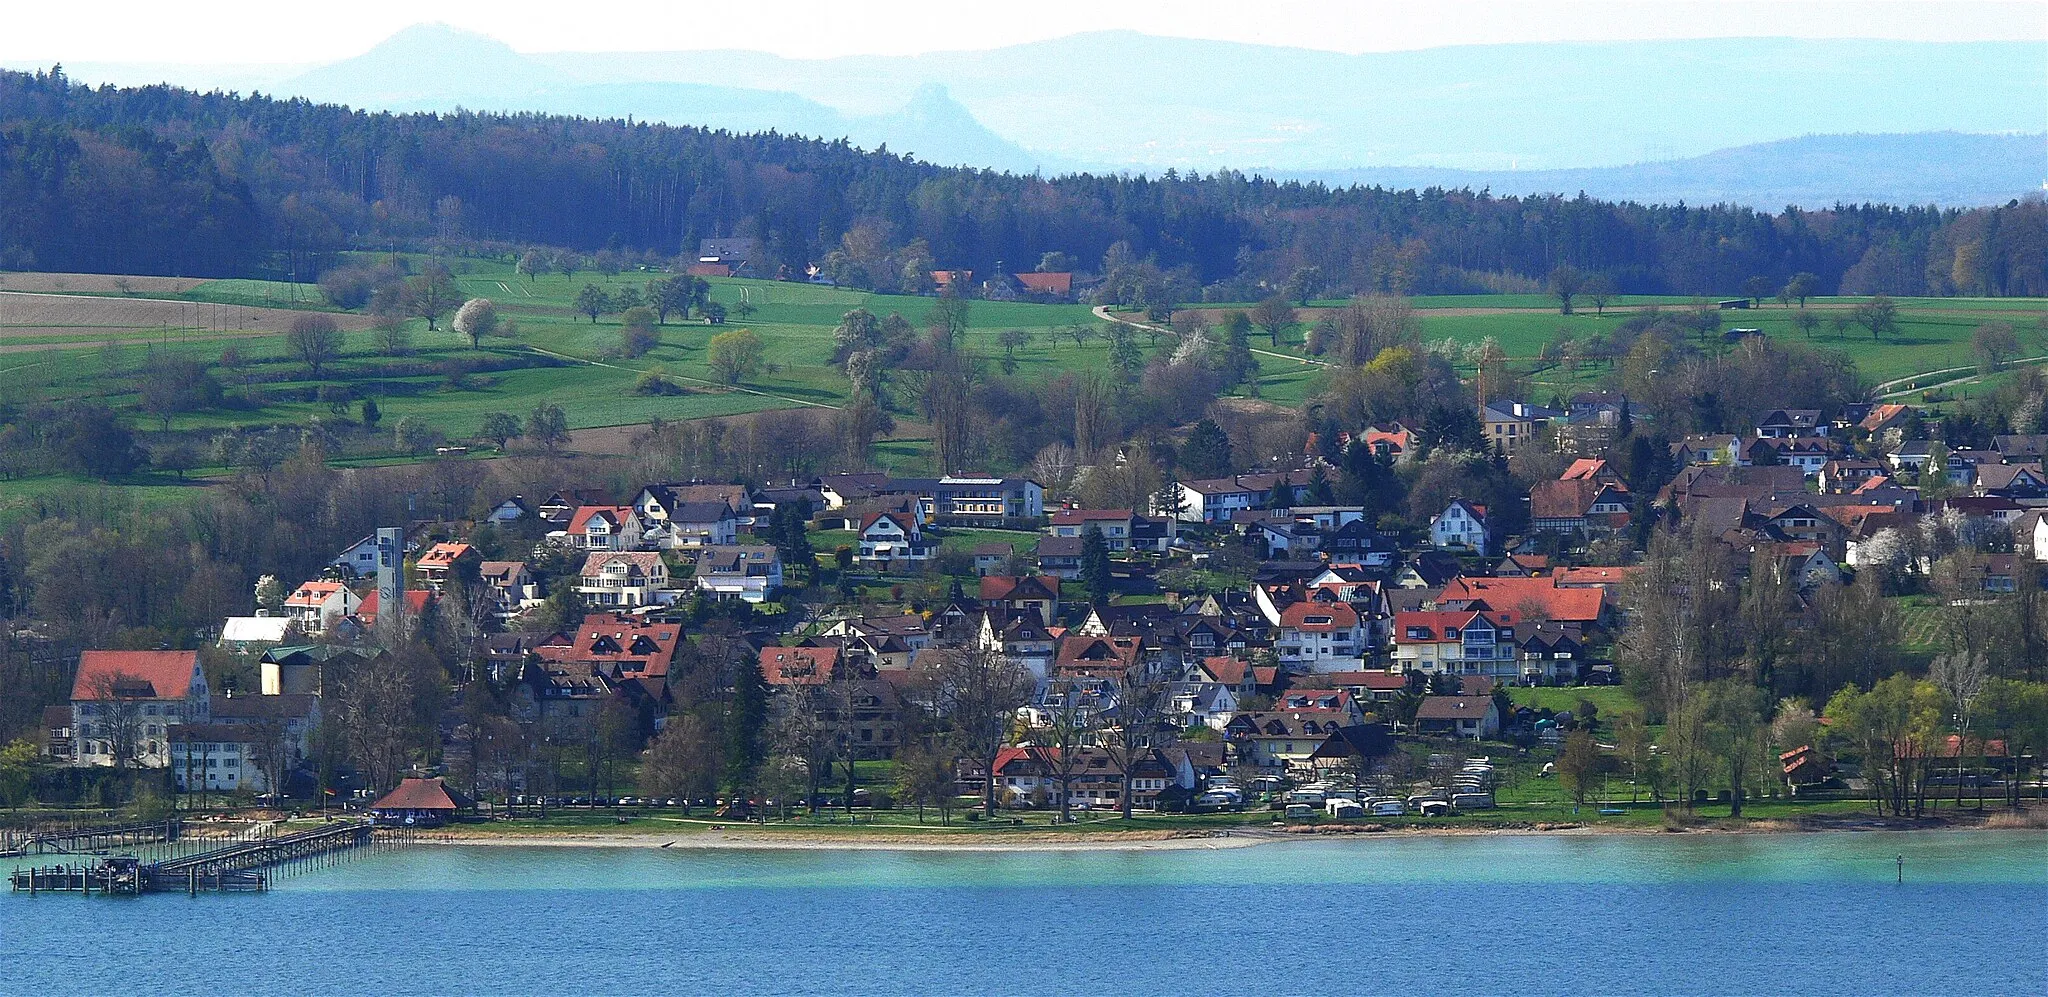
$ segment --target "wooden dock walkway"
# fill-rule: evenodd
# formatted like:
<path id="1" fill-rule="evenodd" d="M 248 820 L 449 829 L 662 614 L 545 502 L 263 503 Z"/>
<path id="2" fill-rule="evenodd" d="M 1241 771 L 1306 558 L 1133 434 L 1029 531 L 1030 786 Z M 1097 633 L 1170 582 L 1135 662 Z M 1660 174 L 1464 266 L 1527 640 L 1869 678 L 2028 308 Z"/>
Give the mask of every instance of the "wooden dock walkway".
<path id="1" fill-rule="evenodd" d="M 46 854 L 97 854 L 117 848 L 146 844 L 177 842 L 182 832 L 183 822 L 175 816 L 163 820 L 113 825 L 91 825 L 10 835 L 0 843 L 0 858 L 15 858 Z"/>
<path id="2" fill-rule="evenodd" d="M 132 856 L 116 856 L 94 863 L 16 869 L 9 880 L 15 892 L 60 892 L 135 894 L 146 892 L 257 891 L 268 889 L 276 872 L 302 862 L 319 862 L 346 851 L 379 843 L 376 831 L 368 821 L 347 821 L 282 835 L 257 837 L 186 856 L 145 863 Z M 395 845 L 410 836 L 385 835 Z"/>

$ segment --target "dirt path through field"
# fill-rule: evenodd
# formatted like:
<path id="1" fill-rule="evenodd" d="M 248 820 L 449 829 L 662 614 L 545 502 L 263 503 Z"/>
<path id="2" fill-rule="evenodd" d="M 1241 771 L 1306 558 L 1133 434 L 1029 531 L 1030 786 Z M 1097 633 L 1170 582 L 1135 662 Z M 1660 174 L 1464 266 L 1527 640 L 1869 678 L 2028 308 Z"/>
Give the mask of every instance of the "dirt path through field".
<path id="1" fill-rule="evenodd" d="M 1179 335 L 1171 329 L 1115 315 L 1109 311 L 1108 306 L 1096 306 L 1092 312 L 1100 319 L 1125 325 L 1144 331 L 1154 332 L 1173 337 Z M 1324 361 L 1249 347 L 1250 352 L 1257 355 L 1290 361 L 1301 365 L 1321 367 L 1330 366 Z"/>
<path id="2" fill-rule="evenodd" d="M 205 337 L 281 334 L 305 311 L 155 298 L 110 297 L 42 292 L 0 291 L 0 344 L 8 337 L 47 336 L 88 336 L 114 331 L 168 329 Z M 344 330 L 356 331 L 369 328 L 373 320 L 367 315 L 326 312 Z"/>
<path id="3" fill-rule="evenodd" d="M 203 278 L 65 273 L 41 273 L 9 272 L 0 274 L 0 290 L 31 292 L 67 292 L 77 294 L 175 294 L 190 290 L 206 282 Z"/>

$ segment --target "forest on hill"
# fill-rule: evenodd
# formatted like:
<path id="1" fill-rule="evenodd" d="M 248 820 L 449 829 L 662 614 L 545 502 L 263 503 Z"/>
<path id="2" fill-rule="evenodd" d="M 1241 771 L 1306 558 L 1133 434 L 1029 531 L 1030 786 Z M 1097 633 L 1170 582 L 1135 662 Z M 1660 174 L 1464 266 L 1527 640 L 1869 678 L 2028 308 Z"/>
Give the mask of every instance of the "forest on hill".
<path id="1" fill-rule="evenodd" d="M 344 249 L 543 245 L 670 258 L 715 235 L 759 237 L 768 274 L 828 261 L 840 281 L 893 292 L 924 267 L 1027 270 L 1048 253 L 1063 253 L 1086 269 L 1099 260 L 1145 261 L 1177 300 L 1253 300 L 1286 281 L 1303 294 L 1389 291 L 1412 294 L 1536 290 L 1559 267 L 1606 275 L 1619 292 L 1728 295 L 1748 280 L 1814 273 L 1822 293 L 2048 295 L 2048 208 L 2038 198 L 1972 212 L 1877 204 L 1765 213 L 1734 206 L 1645 205 L 1559 197 L 1499 197 L 1471 189 L 1407 191 L 1275 181 L 1239 173 L 1036 177 L 935 166 L 886 152 L 793 136 L 539 115 L 366 113 L 335 105 L 173 88 L 74 85 L 59 70 L 0 74 L 0 268 L 206 276 L 312 276 Z"/>

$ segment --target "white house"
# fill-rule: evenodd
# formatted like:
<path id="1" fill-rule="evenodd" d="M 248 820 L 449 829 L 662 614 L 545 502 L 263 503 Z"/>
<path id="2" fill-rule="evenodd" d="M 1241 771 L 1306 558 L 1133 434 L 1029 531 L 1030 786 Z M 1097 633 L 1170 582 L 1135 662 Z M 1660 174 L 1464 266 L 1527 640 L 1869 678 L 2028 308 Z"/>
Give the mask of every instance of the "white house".
<path id="1" fill-rule="evenodd" d="M 783 586 L 783 571 L 776 548 L 764 545 L 708 546 L 699 553 L 695 577 L 698 591 L 713 599 L 737 599 L 751 603 L 763 603 Z"/>
<path id="2" fill-rule="evenodd" d="M 646 532 L 645 523 L 630 506 L 587 506 L 579 506 L 571 517 L 565 532 L 571 544 L 584 550 L 633 550 L 642 546 Z"/>
<path id="3" fill-rule="evenodd" d="M 104 766 L 135 765 L 152 768 L 167 768 L 171 758 L 169 734 L 172 727 L 186 723 L 206 723 L 210 718 L 209 688 L 196 651 L 89 651 L 82 652 L 71 695 L 74 764 Z"/>
<path id="4" fill-rule="evenodd" d="M 577 591 L 587 605 L 597 609 L 626 609 L 669 604 L 675 600 L 676 592 L 671 587 L 667 567 L 660 554 L 649 552 L 594 552 L 589 553 L 580 572 Z"/>
<path id="5" fill-rule="evenodd" d="M 1323 673 L 1358 669 L 1366 641 L 1365 627 L 1356 611 L 1343 602 L 1303 601 L 1288 606 L 1283 610 L 1274 648 L 1283 667 L 1296 672 Z"/>
<path id="6" fill-rule="evenodd" d="M 361 605 L 361 599 L 346 585 L 340 582 L 315 580 L 303 583 L 287 597 L 284 607 L 288 619 L 296 623 L 301 631 L 310 634 L 323 634 L 340 620 L 356 614 Z"/>
<path id="7" fill-rule="evenodd" d="M 914 516 L 891 512 L 874 512 L 864 517 L 857 535 L 858 547 L 855 557 L 861 563 L 881 564 L 893 561 L 922 561 L 930 557 L 936 545 L 922 534 Z"/>
<path id="8" fill-rule="evenodd" d="M 1442 513 L 1432 519 L 1430 526 L 1431 544 L 1438 549 L 1466 550 L 1481 556 L 1488 554 L 1488 541 L 1484 507 L 1473 504 L 1461 498 L 1454 498 Z"/>

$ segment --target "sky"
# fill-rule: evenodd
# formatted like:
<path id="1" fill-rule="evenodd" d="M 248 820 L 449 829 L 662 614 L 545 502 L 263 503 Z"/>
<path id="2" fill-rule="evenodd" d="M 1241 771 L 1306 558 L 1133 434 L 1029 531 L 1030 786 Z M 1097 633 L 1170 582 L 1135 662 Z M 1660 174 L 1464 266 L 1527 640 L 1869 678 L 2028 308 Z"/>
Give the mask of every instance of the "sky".
<path id="1" fill-rule="evenodd" d="M 993 48 L 1094 30 L 1129 29 L 1152 34 L 1295 46 L 1353 53 L 1509 42 L 1639 40 L 1702 37 L 1843 37 L 1941 41 L 2048 40 L 2048 0 L 1322 0 L 1030 0 L 1026 3 L 950 4 L 921 0 L 612 0 L 592 7 L 511 0 L 353 0 L 345 5 L 278 3 L 274 0 L 99 0 L 84 8 L 52 3 L 21 4 L 8 11 L 0 38 L 0 63 L 309 64 L 355 56 L 408 25 L 436 21 L 496 38 L 523 52 L 748 49 L 801 58 Z"/>

